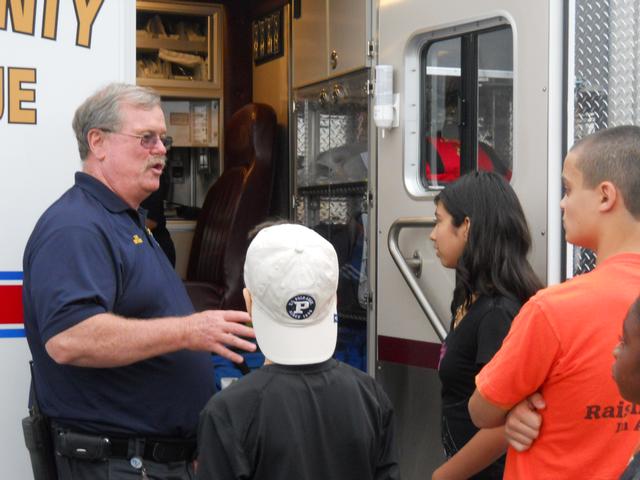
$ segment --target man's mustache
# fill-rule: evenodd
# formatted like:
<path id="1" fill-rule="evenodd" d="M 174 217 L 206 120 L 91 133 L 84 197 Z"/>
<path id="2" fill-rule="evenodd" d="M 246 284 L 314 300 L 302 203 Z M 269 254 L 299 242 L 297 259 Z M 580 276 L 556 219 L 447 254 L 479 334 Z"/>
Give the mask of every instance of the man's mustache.
<path id="1" fill-rule="evenodd" d="M 152 167 L 157 164 L 161 164 L 163 168 L 166 166 L 166 155 L 154 155 L 156 156 L 151 156 L 148 161 L 148 167 Z"/>

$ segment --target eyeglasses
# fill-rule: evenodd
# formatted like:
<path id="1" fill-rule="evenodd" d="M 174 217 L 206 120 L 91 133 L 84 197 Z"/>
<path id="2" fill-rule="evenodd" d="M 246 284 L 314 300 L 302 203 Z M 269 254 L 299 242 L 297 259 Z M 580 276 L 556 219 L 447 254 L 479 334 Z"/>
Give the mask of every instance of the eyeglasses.
<path id="1" fill-rule="evenodd" d="M 103 131 L 108 133 L 120 135 L 127 136 L 140 139 L 140 145 L 144 148 L 150 150 L 155 147 L 158 141 L 162 143 L 166 149 L 170 148 L 173 140 L 172 137 L 164 135 L 160 135 L 156 133 L 148 133 L 141 135 L 139 135 L 121 132 L 114 132 L 110 130 L 106 129 L 100 129 Z"/>

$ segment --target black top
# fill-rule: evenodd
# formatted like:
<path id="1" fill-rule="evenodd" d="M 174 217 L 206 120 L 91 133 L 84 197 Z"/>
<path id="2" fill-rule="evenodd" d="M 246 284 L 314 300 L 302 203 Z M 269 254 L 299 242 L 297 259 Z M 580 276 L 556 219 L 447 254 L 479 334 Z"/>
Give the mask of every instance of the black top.
<path id="1" fill-rule="evenodd" d="M 253 372 L 213 397 L 201 414 L 198 438 L 200 455 L 198 460 L 197 479 L 206 480 L 254 479 L 259 480 L 350 480 L 385 479 L 394 480 L 400 478 L 394 435 L 394 418 L 390 401 L 376 381 L 364 373 L 338 361 L 331 359 L 321 364 L 304 366 L 269 365 Z"/>
<path id="2" fill-rule="evenodd" d="M 620 478 L 620 480 L 640 480 L 640 453 L 636 453 L 633 457 L 632 460 L 627 467 Z"/>
<path id="3" fill-rule="evenodd" d="M 36 389 L 43 412 L 63 425 L 88 432 L 186 437 L 195 437 L 199 412 L 214 392 L 213 365 L 209 353 L 182 350 L 118 368 L 85 368 L 55 364 L 44 348 L 50 338 L 96 314 L 112 313 L 128 318 L 145 319 L 166 316 L 184 316 L 193 313 L 193 307 L 182 283 L 163 252 L 145 227 L 144 211 L 134 211 L 103 184 L 89 175 L 77 172 L 75 185 L 64 194 L 40 218 L 27 244 L 24 256 L 23 304 L 26 335 L 35 364 Z"/>
<path id="4" fill-rule="evenodd" d="M 500 347 L 521 305 L 512 299 L 500 296 L 491 297 L 481 296 L 471 306 L 467 313 L 455 329 L 451 330 L 442 346 L 439 374 L 442 385 L 442 440 L 448 457 L 452 456 L 466 444 L 478 431 L 471 421 L 468 411 L 468 402 L 475 389 L 475 377 L 484 365 L 489 362 Z M 487 478 L 502 478 L 503 462 L 502 458 L 486 471 L 473 477 L 474 479 Z"/>
<path id="5" fill-rule="evenodd" d="M 442 383 L 442 400 L 444 405 L 450 405 L 470 398 L 475 389 L 475 377 L 483 366 L 490 360 L 500 347 L 510 327 L 512 320 L 517 313 L 521 305 L 510 299 L 501 296 L 491 297 L 480 296 L 471 306 L 469 310 L 458 326 L 449 333 L 443 345 L 443 351 L 439 368 L 439 376 Z"/>

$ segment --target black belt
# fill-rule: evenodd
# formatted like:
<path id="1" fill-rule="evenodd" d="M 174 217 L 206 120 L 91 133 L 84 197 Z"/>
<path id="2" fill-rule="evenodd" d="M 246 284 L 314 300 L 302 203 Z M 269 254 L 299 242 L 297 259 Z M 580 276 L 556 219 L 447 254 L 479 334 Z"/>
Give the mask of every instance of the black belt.
<path id="1" fill-rule="evenodd" d="M 144 450 L 142 453 L 142 458 L 160 463 L 165 463 L 181 461 L 189 461 L 194 460 L 196 452 L 196 442 L 187 440 L 162 440 L 144 439 Z M 132 456 L 129 449 L 130 439 L 112 438 L 108 437 L 110 442 L 110 457 L 130 458 Z"/>
<path id="2" fill-rule="evenodd" d="M 139 456 L 147 460 L 163 463 L 194 460 L 196 453 L 196 440 L 161 438 L 144 438 L 138 437 L 126 438 L 80 433 L 54 427 L 54 441 L 57 453 L 69 457 L 90 460 L 94 460 L 110 458 L 124 458 L 129 459 L 134 456 Z"/>

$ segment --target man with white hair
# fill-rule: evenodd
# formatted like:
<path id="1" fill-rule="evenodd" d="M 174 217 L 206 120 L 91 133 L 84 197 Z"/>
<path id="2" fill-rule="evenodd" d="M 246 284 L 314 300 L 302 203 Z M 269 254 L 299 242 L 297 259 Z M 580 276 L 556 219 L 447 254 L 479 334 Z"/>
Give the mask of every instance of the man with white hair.
<path id="1" fill-rule="evenodd" d="M 245 312 L 208 311 L 196 313 L 182 283 L 145 224 L 145 212 L 139 204 L 159 186 L 168 140 L 159 97 L 153 91 L 132 85 L 110 84 L 89 97 L 76 111 L 73 124 L 82 162 L 82 172 L 76 173 L 74 185 L 49 207 L 38 221 L 25 249 L 23 295 L 25 330 L 34 362 L 34 383 L 41 411 L 51 419 L 59 480 L 150 478 L 190 479 L 193 475 L 196 429 L 199 412 L 214 391 L 214 373 L 209 351 L 239 362 L 242 358 L 224 345 L 251 351 L 256 346 L 236 335 L 253 336 L 253 330 L 241 323 L 249 320 Z"/>

